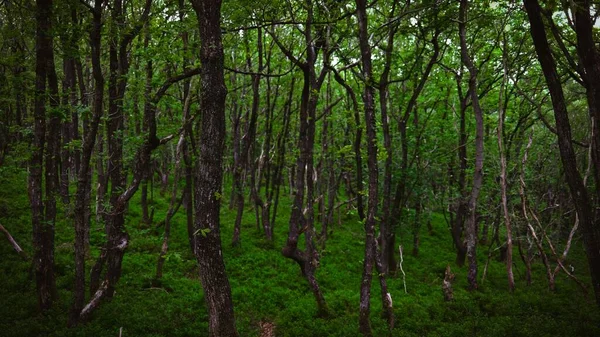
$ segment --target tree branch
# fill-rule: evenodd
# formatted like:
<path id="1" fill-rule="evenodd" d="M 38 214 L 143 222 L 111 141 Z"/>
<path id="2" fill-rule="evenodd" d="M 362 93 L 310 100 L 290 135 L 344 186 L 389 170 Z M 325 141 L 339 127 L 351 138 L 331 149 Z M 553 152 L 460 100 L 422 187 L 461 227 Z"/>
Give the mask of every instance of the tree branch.
<path id="1" fill-rule="evenodd" d="M 0 232 L 2 232 L 10 243 L 14 249 L 24 261 L 32 261 L 29 257 L 22 249 L 16 241 L 4 226 L 0 224 Z"/>

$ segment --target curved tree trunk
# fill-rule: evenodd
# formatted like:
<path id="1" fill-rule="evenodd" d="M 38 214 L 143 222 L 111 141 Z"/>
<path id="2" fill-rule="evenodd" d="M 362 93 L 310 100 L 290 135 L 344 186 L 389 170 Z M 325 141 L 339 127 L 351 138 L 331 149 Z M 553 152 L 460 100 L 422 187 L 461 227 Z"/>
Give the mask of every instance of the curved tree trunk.
<path id="1" fill-rule="evenodd" d="M 527 12 L 530 24 L 530 32 L 532 36 L 535 48 L 551 97 L 556 123 L 559 149 L 564 172 L 579 219 L 583 234 L 583 239 L 591 275 L 596 302 L 600 306 L 600 235 L 598 227 L 595 223 L 592 201 L 584 185 L 583 180 L 577 166 L 571 133 L 571 128 L 562 86 L 556 68 L 556 64 L 549 45 L 541 15 L 542 10 L 537 0 L 524 0 L 525 8 Z"/>

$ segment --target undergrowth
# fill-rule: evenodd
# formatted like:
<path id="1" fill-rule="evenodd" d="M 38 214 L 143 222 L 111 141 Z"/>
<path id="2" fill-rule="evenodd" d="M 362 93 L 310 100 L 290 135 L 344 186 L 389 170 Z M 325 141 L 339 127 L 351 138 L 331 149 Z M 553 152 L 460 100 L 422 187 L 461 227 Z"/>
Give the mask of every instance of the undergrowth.
<path id="1" fill-rule="evenodd" d="M 126 224 L 131 238 L 123 263 L 123 274 L 113 300 L 102 304 L 90 323 L 73 329 L 65 328 L 71 300 L 74 274 L 73 223 L 64 216 L 69 208 L 63 208 L 56 225 L 56 269 L 59 300 L 51 311 L 45 314 L 38 313 L 30 264 L 20 260 L 5 240 L 0 241 L 0 336 L 118 336 L 121 328 L 123 336 L 208 336 L 207 314 L 195 259 L 189 249 L 183 209 L 173 218 L 171 240 L 163 277 L 158 285 L 153 279 L 164 228 L 140 222 L 139 193 L 131 202 Z M 591 295 L 585 295 L 577 285 L 562 274 L 558 275 L 556 292 L 548 291 L 542 264 L 536 259 L 532 286 L 525 286 L 523 264 L 516 260 L 516 292 L 508 293 L 505 265 L 494 258 L 490 262 L 486 279 L 477 291 L 467 291 L 466 269 L 456 267 L 451 237 L 443 217 L 434 213 L 432 217 L 432 233 L 422 228 L 420 254 L 416 257 L 411 255 L 412 237 L 410 228 L 401 225 L 397 232 L 399 244 L 406 245 L 403 264 L 407 292 L 404 291 L 404 280 L 401 273 L 387 279 L 393 301 L 396 323 L 391 335 L 396 336 L 600 336 L 600 313 Z M 364 231 L 354 212 L 344 209 L 331 227 L 331 234 L 321 254 L 321 263 L 317 276 L 331 312 L 328 318 L 318 318 L 314 298 L 297 265 L 279 253 L 285 242 L 291 204 L 283 191 L 274 231 L 274 243 L 267 242 L 254 223 L 254 210 L 247 208 L 244 215 L 241 247 L 232 248 L 230 242 L 236 213 L 222 204 L 222 230 L 223 252 L 233 295 L 238 330 L 241 336 L 259 336 L 261 322 L 273 322 L 277 336 L 358 336 L 358 306 L 364 244 Z M 26 172 L 5 166 L 0 173 L 0 221 L 31 255 L 31 228 L 26 185 Z M 388 332 L 382 316 L 379 286 L 374 277 L 371 307 L 372 327 L 376 336 L 385 336 Z M 577 277 L 589 285 L 586 261 L 579 237 L 569 257 L 569 263 L 575 268 Z M 441 286 L 444 271 L 448 263 L 456 274 L 454 301 L 444 302 Z M 93 222 L 91 232 L 92 253 L 87 262 L 88 272 L 104 239 L 102 225 Z M 155 223 L 163 219 L 168 207 L 168 198 L 160 196 L 157 189 L 154 193 Z M 487 257 L 487 246 L 478 250 L 480 276 Z"/>

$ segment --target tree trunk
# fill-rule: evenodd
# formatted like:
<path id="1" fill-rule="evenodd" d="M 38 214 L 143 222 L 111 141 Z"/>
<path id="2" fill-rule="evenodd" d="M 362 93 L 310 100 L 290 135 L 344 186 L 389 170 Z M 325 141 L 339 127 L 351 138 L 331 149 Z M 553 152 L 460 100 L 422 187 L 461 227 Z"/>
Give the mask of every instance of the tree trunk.
<path id="1" fill-rule="evenodd" d="M 359 329 L 364 336 L 373 336 L 369 321 L 372 274 L 374 265 L 379 262 L 375 236 L 375 231 L 378 203 L 378 175 L 377 152 L 376 119 L 374 108 L 374 88 L 372 84 L 372 77 L 371 50 L 368 35 L 368 21 L 365 0 L 356 0 L 362 66 L 362 71 L 365 84 L 363 99 L 365 114 L 365 122 L 367 134 L 367 142 L 369 177 L 367 216 L 365 223 L 365 256 L 364 260 L 360 294 Z M 390 296 L 386 293 L 384 297 L 384 309 L 387 314 L 389 328 L 393 329 L 393 316 Z M 381 274 L 382 292 L 385 288 L 385 281 Z M 379 273 L 382 274 L 382 269 Z"/>
<path id="2" fill-rule="evenodd" d="M 535 48 L 551 97 L 556 123 L 559 149 L 565 175 L 579 219 L 583 234 L 583 239 L 589 266 L 596 302 L 600 307 L 600 235 L 598 227 L 595 223 L 592 203 L 577 167 L 577 163 L 572 140 L 570 123 L 562 86 L 556 68 L 556 64 L 550 49 L 541 15 L 541 9 L 537 0 L 524 0 L 525 8 L 527 12 L 530 24 L 530 32 L 532 36 Z M 580 27 L 582 34 L 585 27 L 585 22 L 584 27 Z M 582 47 L 580 41 L 578 51 Z M 586 77 L 592 77 L 592 73 Z M 578 38 L 586 38 L 582 36 Z"/>
<path id="3" fill-rule="evenodd" d="M 53 196 L 54 190 L 47 190 L 45 199 L 42 190 L 43 177 L 44 153 L 46 153 L 46 187 L 55 188 L 53 171 L 56 167 L 52 164 L 54 153 L 54 139 L 47 139 L 46 114 L 46 81 L 50 82 L 50 66 L 54 67 L 53 48 L 53 42 L 50 34 L 51 28 L 52 9 L 53 5 L 52 0 L 36 0 L 36 19 L 37 23 L 36 38 L 36 72 L 34 118 L 34 137 L 29 182 L 29 190 L 31 205 L 33 233 L 34 263 L 38 303 L 41 310 L 46 311 L 51 307 L 56 297 L 56 288 L 54 272 L 54 233 L 55 201 Z M 52 131 L 57 131 L 51 126 Z"/>
<path id="4" fill-rule="evenodd" d="M 591 18 L 591 0 L 576 0 L 572 8 L 574 9 L 575 29 L 577 37 L 577 51 L 582 65 L 586 73 L 584 80 L 586 87 L 588 109 L 591 120 L 592 130 L 592 138 L 590 143 L 591 149 L 591 157 L 593 164 L 597 198 L 600 199 L 600 50 L 597 49 L 598 41 L 594 39 L 594 23 Z M 596 210 L 595 218 L 600 217 L 600 210 Z M 596 235 L 600 235 L 600 231 L 596 228 Z M 600 288 L 600 284 L 594 287 Z M 594 10 L 597 11 L 597 4 Z"/>
<path id="5" fill-rule="evenodd" d="M 85 136 L 81 154 L 81 164 L 78 179 L 74 212 L 75 244 L 75 278 L 73 291 L 74 297 L 69 318 L 69 326 L 79 324 L 80 315 L 85 303 L 85 265 L 86 243 L 86 233 L 89 226 L 89 212 L 85 212 L 89 206 L 91 187 L 91 177 L 90 170 L 92 153 L 95 145 L 101 117 L 103 113 L 104 81 L 101 68 L 101 38 L 102 16 L 102 4 L 104 0 L 96 0 L 94 6 L 92 28 L 90 32 L 90 40 L 94 89 L 93 118 L 89 125 L 89 129 Z"/>
<path id="6" fill-rule="evenodd" d="M 209 312 L 209 336 L 237 336 L 230 285 L 226 273 L 221 248 L 219 213 L 220 209 L 222 180 L 222 163 L 225 133 L 225 102 L 227 91 L 224 80 L 224 58 L 220 24 L 221 20 L 221 0 L 190 0 L 197 16 L 201 39 L 200 58 L 202 66 L 201 77 L 202 89 L 200 102 L 203 112 L 200 139 L 200 155 L 198 160 L 195 211 L 196 256 L 200 267 L 200 276 Z"/>
<path id="7" fill-rule="evenodd" d="M 283 125 L 283 131 L 278 135 L 277 142 L 277 155 L 275 167 L 274 177 L 272 181 L 273 186 L 270 191 L 275 190 L 269 200 L 273 200 L 273 210 L 270 223 L 271 223 L 271 232 L 273 231 L 273 227 L 275 223 L 278 207 L 280 190 L 282 183 L 283 173 L 285 162 L 286 145 L 288 141 L 293 98 L 295 83 L 295 77 L 292 78 L 288 95 L 284 108 Z"/>
<path id="8" fill-rule="evenodd" d="M 321 43 L 324 38 L 323 31 L 317 31 L 317 36 L 313 35 L 313 0 L 305 0 L 305 7 L 307 11 L 307 18 L 305 24 L 304 37 L 307 48 L 306 61 L 299 61 L 277 38 L 273 33 L 269 32 L 283 53 L 302 70 L 304 80 L 300 105 L 300 124 L 298 142 L 299 154 L 296 163 L 293 203 L 289 223 L 289 230 L 286 244 L 282 251 L 283 256 L 291 259 L 297 263 L 312 289 L 318 308 L 318 315 L 324 316 L 329 314 L 325 299 L 315 276 L 315 272 L 319 262 L 319 255 L 315 248 L 313 240 L 314 230 L 314 211 L 313 207 L 314 199 L 314 154 L 316 111 L 321 87 L 327 73 L 330 51 L 327 45 L 323 47 Z M 318 76 L 315 69 L 317 54 L 317 48 L 323 51 L 323 60 L 324 66 Z M 298 250 L 299 236 L 304 233 L 306 251 Z M 319 47 L 314 46 L 317 39 Z"/>
<path id="9" fill-rule="evenodd" d="M 477 289 L 477 263 L 476 248 L 478 239 L 477 236 L 477 213 L 476 211 L 478 198 L 483 181 L 483 163 L 484 149 L 483 138 L 484 134 L 483 119 L 483 113 L 479 103 L 477 77 L 477 70 L 469 55 L 466 39 L 466 25 L 468 5 L 467 0 L 461 0 L 460 4 L 459 23 L 459 30 L 461 49 L 461 58 L 463 63 L 467 66 L 470 75 L 469 80 L 469 89 L 476 122 L 475 153 L 475 166 L 473 176 L 473 183 L 471 193 L 468 204 L 469 217 L 467 221 L 465 234 L 466 234 L 467 257 L 469 263 L 468 280 L 470 289 Z"/>
<path id="10" fill-rule="evenodd" d="M 232 246 L 238 246 L 240 242 L 241 225 L 244 206 L 244 177 L 248 176 L 248 166 L 254 167 L 252 155 L 256 134 L 259 104 L 260 104 L 260 73 L 263 67 L 262 60 L 262 39 L 259 31 L 258 40 L 258 69 L 256 73 L 252 75 L 252 88 L 253 96 L 250 117 L 247 129 L 242 139 L 242 146 L 239 160 L 236 164 L 234 178 L 234 183 L 237 195 L 237 211 L 236 220 L 234 226 L 234 233 L 232 241 Z M 252 56 L 246 34 L 245 36 L 246 56 L 246 60 L 248 71 L 252 71 Z M 255 200 L 256 194 L 254 183 L 251 183 L 252 194 L 251 198 Z M 255 178 L 253 168 L 251 174 L 253 182 Z"/>
<path id="11" fill-rule="evenodd" d="M 501 197 L 502 207 L 504 215 L 507 238 L 506 250 L 507 248 L 507 273 L 509 289 L 512 293 L 515 287 L 513 271 L 512 267 L 513 259 L 512 257 L 513 253 L 512 230 L 508 205 L 506 171 L 507 161 L 504 148 L 503 139 L 503 129 L 505 116 L 503 94 L 504 96 L 505 87 L 508 80 L 507 57 L 508 47 L 505 34 L 503 34 L 503 78 L 500 89 L 499 96 L 499 110 L 497 133 L 497 139 L 500 158 L 500 177 Z"/>
<path id="12" fill-rule="evenodd" d="M 163 238 L 163 242 L 157 265 L 155 279 L 159 281 L 162 277 L 162 271 L 167 252 L 171 228 L 171 220 L 174 215 L 181 204 L 186 197 L 185 192 L 186 194 L 185 188 L 181 197 L 181 201 L 177 203 L 178 186 L 182 171 L 181 166 L 181 161 L 183 154 L 186 141 L 186 130 L 184 129 L 179 138 L 176 149 L 175 160 L 175 166 L 174 170 L 175 174 L 174 178 L 170 203 L 164 222 L 165 226 Z M 190 116 L 191 93 L 189 92 L 189 84 L 186 89 L 188 90 L 184 95 L 185 99 L 183 110 L 182 124 L 186 123 Z M 194 236 L 192 231 L 190 236 Z"/>
<path id="13" fill-rule="evenodd" d="M 388 83 L 392 60 L 392 55 L 394 48 L 394 38 L 398 25 L 389 25 L 385 55 L 384 69 L 380 77 L 379 84 L 379 94 L 380 104 L 381 122 L 384 141 L 384 149 L 386 153 L 384 167 L 384 173 L 382 197 L 382 211 L 380 225 L 380 233 L 379 242 L 381 249 L 380 259 L 381 259 L 383 273 L 387 274 L 392 269 L 396 269 L 391 266 L 396 264 L 393 261 L 394 253 L 390 254 L 390 249 L 392 252 L 396 249 L 390 245 L 392 235 L 394 235 L 391 213 L 392 193 L 392 162 L 393 156 L 391 138 L 388 117 L 388 98 L 389 94 Z M 394 1 L 389 17 L 390 19 L 394 17 L 397 3 Z"/>

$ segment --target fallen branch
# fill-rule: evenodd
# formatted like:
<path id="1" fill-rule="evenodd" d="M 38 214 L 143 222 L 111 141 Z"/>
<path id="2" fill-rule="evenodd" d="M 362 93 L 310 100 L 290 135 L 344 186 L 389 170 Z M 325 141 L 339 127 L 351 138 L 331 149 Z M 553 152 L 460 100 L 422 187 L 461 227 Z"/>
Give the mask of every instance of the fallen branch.
<path id="1" fill-rule="evenodd" d="M 557 265 L 553 273 L 554 278 L 559 270 L 559 268 L 563 270 L 567 276 L 573 280 L 578 284 L 585 294 L 589 293 L 588 292 L 587 287 L 566 268 L 562 262 L 566 258 L 569 249 L 571 245 L 571 242 L 575 232 L 578 227 L 579 220 L 577 216 L 573 229 L 571 230 L 567 244 L 561 256 L 558 255 L 550 239 L 542 227 L 540 222 L 536 215 L 532 211 L 532 215 L 536 221 L 538 225 L 542 230 L 542 234 L 548 243 L 553 256 L 556 258 Z"/>
<path id="2" fill-rule="evenodd" d="M 0 224 L 0 232 L 1 232 L 5 235 L 7 239 L 14 249 L 24 261 L 30 261 L 29 257 L 23 250 L 12 236 L 5 227 Z"/>

